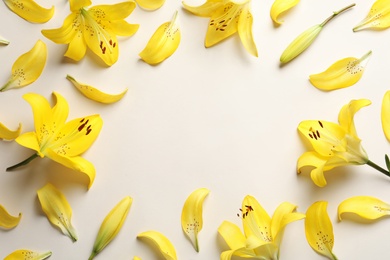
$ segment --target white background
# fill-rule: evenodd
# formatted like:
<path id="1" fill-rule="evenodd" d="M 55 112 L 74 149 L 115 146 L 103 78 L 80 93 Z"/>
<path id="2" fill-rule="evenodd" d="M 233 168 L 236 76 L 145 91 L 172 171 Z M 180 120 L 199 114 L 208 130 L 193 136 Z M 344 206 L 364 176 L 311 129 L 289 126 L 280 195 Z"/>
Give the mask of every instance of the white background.
<path id="1" fill-rule="evenodd" d="M 78 63 L 63 57 L 67 46 L 54 44 L 40 33 L 42 29 L 59 28 L 69 13 L 69 3 L 64 0 L 39 0 L 43 7 L 56 6 L 54 17 L 47 24 L 31 24 L 11 12 L 4 4 L 0 4 L 1 35 L 11 41 L 9 46 L 0 46 L 1 67 L 0 85 L 8 80 L 13 62 L 22 54 L 30 50 L 39 38 L 48 46 L 48 60 L 42 75 L 36 82 L 24 88 L 0 93 L 0 121 L 14 130 L 21 121 L 24 132 L 34 131 L 31 108 L 21 95 L 34 91 L 53 101 L 51 93 L 55 91 L 66 97 L 70 107 L 69 119 L 100 113 L 105 123 L 100 136 L 84 156 L 96 166 L 97 174 L 93 187 L 87 192 L 87 178 L 48 159 L 37 159 L 24 168 L 14 172 L 5 172 L 5 168 L 30 156 L 34 152 L 13 142 L 0 141 L 0 202 L 12 215 L 23 214 L 20 225 L 10 231 L 0 230 L 0 258 L 20 248 L 54 252 L 51 259 L 87 259 L 102 221 L 108 212 L 125 196 L 131 196 L 134 201 L 124 226 L 116 238 L 96 259 L 131 259 L 135 255 L 148 259 L 161 259 L 159 253 L 147 243 L 136 239 L 137 234 L 149 230 L 156 230 L 167 236 L 175 246 L 179 260 L 218 260 L 221 251 L 228 249 L 216 230 L 225 219 L 241 225 L 241 221 L 236 215 L 246 194 L 254 195 L 271 216 L 276 207 L 285 200 L 298 205 L 298 211 L 304 213 L 314 201 L 328 200 L 328 212 L 334 226 L 335 239 L 334 252 L 340 259 L 389 259 L 390 221 L 386 218 L 371 224 L 337 220 L 337 207 L 342 200 L 357 195 L 372 195 L 390 203 L 390 179 L 366 165 L 338 168 L 326 174 L 328 185 L 323 188 L 316 187 L 307 174 L 296 175 L 296 160 L 306 150 L 296 129 L 301 120 L 318 119 L 336 122 L 340 108 L 352 99 L 365 98 L 372 100 L 372 105 L 359 111 L 355 117 L 357 131 L 371 160 L 384 167 L 384 154 L 389 152 L 389 144 L 382 131 L 380 113 L 382 97 L 390 87 L 390 31 L 362 31 L 354 34 L 351 29 L 366 16 L 373 2 L 360 0 L 355 7 L 331 21 L 309 49 L 286 66 L 279 67 L 279 57 L 287 45 L 299 34 L 311 26 L 320 23 L 334 12 L 352 3 L 348 1 L 303 1 L 282 17 L 286 21 L 281 27 L 274 27 L 269 15 L 272 0 L 253 1 L 252 10 L 254 18 L 253 33 L 259 52 L 258 59 L 245 52 L 237 34 L 207 50 L 203 44 L 209 18 L 197 17 L 183 10 L 181 1 L 168 0 L 160 10 L 149 12 L 138 8 L 125 20 L 141 25 L 135 36 L 119 38 L 120 55 L 118 62 L 109 68 L 102 66 L 91 52 Z M 362 79 L 352 87 L 331 92 L 322 92 L 308 82 L 308 75 L 321 72 L 337 60 L 348 56 L 360 57 L 369 51 L 373 52 Z M 49 223 L 40 206 L 35 192 L 49 181 L 64 193 L 73 209 L 73 223 L 80 239 L 74 243 Z M 182 39 L 178 50 L 159 66 L 151 66 L 140 60 L 138 55 L 158 26 L 169 20 L 178 9 Z M 207 187 L 211 191 L 204 203 L 204 227 L 199 236 L 200 252 L 196 252 L 181 230 L 180 217 L 184 201 L 191 192 L 200 187 Z M 312 250 L 306 241 L 303 220 L 287 225 L 282 245 L 280 259 L 324 259 Z M 105 105 L 86 99 L 65 78 L 67 74 L 109 93 L 120 93 L 125 87 L 130 89 L 119 103 Z M 94 0 L 93 4 L 117 2 L 106 0 Z M 188 0 L 188 5 L 200 5 L 202 1 Z"/>

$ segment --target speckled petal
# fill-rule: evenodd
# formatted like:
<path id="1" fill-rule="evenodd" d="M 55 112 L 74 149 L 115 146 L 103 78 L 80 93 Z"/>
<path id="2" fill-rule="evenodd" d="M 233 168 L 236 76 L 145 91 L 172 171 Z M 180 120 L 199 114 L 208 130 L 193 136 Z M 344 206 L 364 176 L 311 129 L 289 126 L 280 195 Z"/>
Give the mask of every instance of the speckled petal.
<path id="1" fill-rule="evenodd" d="M 338 217 L 341 221 L 343 214 L 348 213 L 352 213 L 357 215 L 365 219 L 371 220 L 375 220 L 390 215 L 390 204 L 387 203 L 377 198 L 369 196 L 356 196 L 347 199 L 340 203 L 338 207 Z"/>
<path id="2" fill-rule="evenodd" d="M 4 258 L 4 260 L 43 260 L 49 258 L 52 254 L 53 253 L 49 251 L 47 252 L 38 252 L 26 249 L 20 249 L 13 252 Z"/>
<path id="3" fill-rule="evenodd" d="M 353 31 L 359 31 L 365 29 L 385 29 L 389 27 L 390 27 L 390 0 L 379 0 L 375 1 L 370 10 L 370 11 L 366 17 L 357 25 L 353 28 Z"/>
<path id="4" fill-rule="evenodd" d="M 49 9 L 44 8 L 37 4 L 35 1 L 31 0 L 3 0 L 10 10 L 11 10 L 16 14 L 22 18 L 30 22 L 37 23 L 44 23 L 50 20 L 52 17 L 54 13 L 54 6 L 53 6 Z"/>

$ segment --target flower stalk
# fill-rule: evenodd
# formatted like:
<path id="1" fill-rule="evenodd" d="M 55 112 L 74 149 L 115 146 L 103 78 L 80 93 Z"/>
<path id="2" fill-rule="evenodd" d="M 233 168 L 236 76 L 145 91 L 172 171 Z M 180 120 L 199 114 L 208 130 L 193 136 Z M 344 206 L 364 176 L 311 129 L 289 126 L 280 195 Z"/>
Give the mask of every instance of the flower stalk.
<path id="1" fill-rule="evenodd" d="M 372 162 L 373 161 L 368 160 L 367 162 L 367 166 L 368 165 L 382 173 L 389 177 L 390 177 L 390 175 L 389 171 L 387 171 L 383 168 Z"/>
<path id="2" fill-rule="evenodd" d="M 22 166 L 26 165 L 39 156 L 36 152 L 35 154 L 32 154 L 31 156 L 24 160 L 14 165 L 7 168 L 6 167 L 6 171 L 12 171 Z"/>
<path id="3" fill-rule="evenodd" d="M 354 3 L 350 5 L 339 10 L 340 11 L 335 12 L 322 23 L 321 24 L 322 27 L 326 25 L 327 23 L 340 14 L 345 11 L 355 6 L 356 4 Z"/>

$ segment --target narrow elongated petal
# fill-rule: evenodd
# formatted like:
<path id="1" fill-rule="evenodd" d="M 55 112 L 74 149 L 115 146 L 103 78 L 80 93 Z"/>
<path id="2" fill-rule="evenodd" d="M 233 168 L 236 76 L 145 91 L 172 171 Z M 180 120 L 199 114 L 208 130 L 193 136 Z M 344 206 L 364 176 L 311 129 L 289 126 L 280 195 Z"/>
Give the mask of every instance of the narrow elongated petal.
<path id="1" fill-rule="evenodd" d="M 12 140 L 16 138 L 20 135 L 22 125 L 20 123 L 19 126 L 16 130 L 11 130 L 6 127 L 6 126 L 1 123 L 0 124 L 0 139 L 8 140 Z"/>
<path id="2" fill-rule="evenodd" d="M 186 235 L 190 240 L 194 246 L 197 252 L 199 252 L 198 234 L 201 230 L 203 226 L 203 219 L 202 215 L 203 209 L 203 202 L 209 192 L 209 190 L 205 188 L 200 188 L 191 193 L 185 202 L 182 210 L 181 221 L 182 228 Z"/>
<path id="3" fill-rule="evenodd" d="M 382 100 L 381 112 L 381 116 L 382 128 L 385 135 L 388 141 L 390 142 L 390 91 L 387 91 L 384 96 Z"/>
<path id="4" fill-rule="evenodd" d="M 165 2 L 165 0 L 136 0 L 137 4 L 142 8 L 147 10 L 151 10 L 151 11 L 159 9 Z"/>
<path id="5" fill-rule="evenodd" d="M 365 29 L 385 29 L 389 27 L 390 27 L 390 1 L 388 0 L 378 0 L 376 1 L 375 1 L 371 8 L 369 13 L 368 14 L 358 25 L 353 28 L 353 31 L 357 31 Z"/>
<path id="6" fill-rule="evenodd" d="M 358 138 L 358 137 L 354 123 L 354 115 L 362 108 L 371 104 L 371 101 L 367 99 L 360 99 L 358 100 L 352 100 L 347 104 L 343 106 L 339 113 L 338 118 L 339 124 L 345 129 L 346 129 L 347 133 L 356 138 Z"/>
<path id="7" fill-rule="evenodd" d="M 91 260 L 107 246 L 115 237 L 118 233 L 122 227 L 125 221 L 131 206 L 132 202 L 132 197 L 127 196 L 121 200 L 109 213 L 105 218 L 102 223 L 95 241 L 92 252 L 89 258 Z"/>
<path id="8" fill-rule="evenodd" d="M 390 215 L 390 204 L 387 203 L 377 198 L 369 196 L 357 196 L 344 200 L 338 207 L 338 217 L 341 221 L 343 213 L 352 213 L 357 215 L 365 219 L 371 220 L 375 220 Z"/>
<path id="9" fill-rule="evenodd" d="M 53 253 L 49 251 L 47 252 L 38 252 L 26 249 L 20 249 L 13 252 L 4 258 L 4 260 L 27 260 L 25 259 L 34 260 L 41 260 L 48 259 L 52 254 Z"/>
<path id="10" fill-rule="evenodd" d="M 240 37 L 241 41 L 246 49 L 249 53 L 256 57 L 258 57 L 258 53 L 256 45 L 253 38 L 252 29 L 253 21 L 253 17 L 250 11 L 249 5 L 245 5 L 243 8 L 238 21 L 238 33 Z"/>
<path id="11" fill-rule="evenodd" d="M 22 216 L 21 212 L 17 217 L 13 216 L 10 214 L 8 212 L 1 204 L 0 207 L 0 226 L 1 228 L 10 229 L 16 227 L 19 223 Z"/>
<path id="12" fill-rule="evenodd" d="M 0 35 L 0 44 L 7 45 L 10 43 L 9 41 Z"/>
<path id="13" fill-rule="evenodd" d="M 169 57 L 175 52 L 178 47 L 180 43 L 181 37 L 181 33 L 177 21 L 177 11 L 175 11 L 174 15 L 171 21 L 163 24 L 159 27 L 148 42 L 145 48 L 139 54 L 142 60 L 143 60 L 149 64 L 154 65 L 159 63 L 163 61 Z"/>
<path id="14" fill-rule="evenodd" d="M 274 23 L 279 24 L 279 25 L 283 23 L 283 21 L 278 20 L 279 16 L 283 13 L 287 11 L 297 5 L 300 1 L 301 0 L 275 0 L 272 6 L 271 5 L 270 16 Z"/>
<path id="15" fill-rule="evenodd" d="M 334 240 L 333 227 L 328 215 L 327 210 L 327 201 L 319 201 L 312 204 L 308 209 L 306 213 L 305 226 L 305 230 L 307 241 L 314 251 L 321 255 L 333 260 L 337 259 L 331 250 L 333 250 Z"/>
<path id="16" fill-rule="evenodd" d="M 3 91 L 14 88 L 20 88 L 30 84 L 37 80 L 41 74 L 44 68 L 46 63 L 47 53 L 47 48 L 45 43 L 40 40 L 38 40 L 32 49 L 26 53 L 20 56 L 15 62 L 12 67 L 12 73 L 10 78 L 7 83 L 0 88 L 0 91 Z"/>
<path id="17" fill-rule="evenodd" d="M 166 236 L 165 237 L 162 233 L 155 231 L 147 231 L 137 235 L 137 238 L 146 239 L 152 242 L 157 248 L 164 258 L 164 259 L 169 260 L 177 260 L 176 251 L 173 245 Z"/>
<path id="18" fill-rule="evenodd" d="M 224 1 L 220 0 L 205 0 L 207 1 L 203 4 L 199 6 L 191 6 L 185 3 L 184 1 L 182 2 L 184 9 L 194 14 L 195 15 L 203 17 L 211 17 L 215 11 L 224 5 Z"/>
<path id="19" fill-rule="evenodd" d="M 9 9 L 22 18 L 30 22 L 37 23 L 44 23 L 50 20 L 52 17 L 54 13 L 54 6 L 53 6 L 49 9 L 44 8 L 37 4 L 35 1 L 31 0 L 23 0 L 25 1 L 17 0 L 3 0 L 6 5 L 7 5 Z"/>
<path id="20" fill-rule="evenodd" d="M 73 241 L 77 241 L 76 231 L 71 222 L 72 214 L 72 210 L 65 196 L 56 188 L 51 184 L 49 183 L 37 191 L 37 193 L 42 209 L 51 223 L 59 228 L 62 232 L 64 234 L 71 238 Z"/>
<path id="21" fill-rule="evenodd" d="M 98 102 L 107 104 L 111 103 L 115 103 L 123 98 L 127 91 L 127 89 L 125 89 L 122 93 L 118 94 L 111 94 L 105 93 L 89 85 L 84 84 L 77 81 L 72 77 L 68 74 L 66 78 L 73 83 L 77 90 L 78 90 L 85 96 L 90 99 Z"/>
<path id="22" fill-rule="evenodd" d="M 362 76 L 369 57 L 371 55 L 371 51 L 359 59 L 352 57 L 342 59 L 331 65 L 328 69 L 323 72 L 318 74 L 314 74 L 309 76 L 310 81 L 313 85 L 319 89 L 327 91 L 339 89 L 348 87 L 353 85 L 359 81 Z"/>

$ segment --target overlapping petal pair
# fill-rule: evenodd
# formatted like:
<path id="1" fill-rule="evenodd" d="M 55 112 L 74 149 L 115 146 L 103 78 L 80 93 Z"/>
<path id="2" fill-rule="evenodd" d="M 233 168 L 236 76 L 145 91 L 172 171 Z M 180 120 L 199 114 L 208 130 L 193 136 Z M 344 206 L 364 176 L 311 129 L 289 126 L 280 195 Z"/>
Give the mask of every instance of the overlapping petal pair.
<path id="1" fill-rule="evenodd" d="M 388 0 L 376 0 L 372 6 L 367 16 L 357 25 L 353 28 L 353 31 L 359 31 L 365 29 L 385 29 L 389 27 L 390 27 L 390 1 Z"/>
<path id="2" fill-rule="evenodd" d="M 44 23 L 50 20 L 52 17 L 54 13 L 54 6 L 48 9 L 41 6 L 36 3 L 35 1 L 31 0 L 3 0 L 9 9 L 22 18 L 30 22 L 37 23 Z"/>

